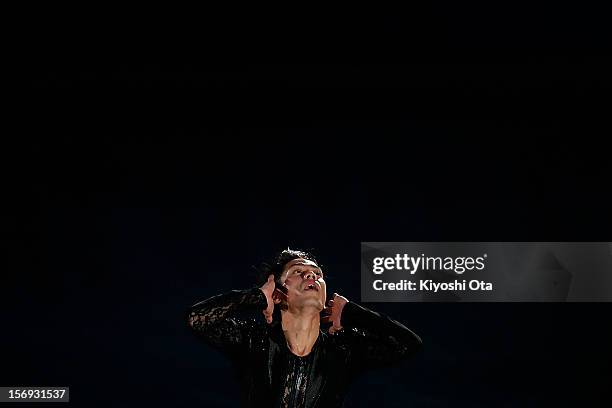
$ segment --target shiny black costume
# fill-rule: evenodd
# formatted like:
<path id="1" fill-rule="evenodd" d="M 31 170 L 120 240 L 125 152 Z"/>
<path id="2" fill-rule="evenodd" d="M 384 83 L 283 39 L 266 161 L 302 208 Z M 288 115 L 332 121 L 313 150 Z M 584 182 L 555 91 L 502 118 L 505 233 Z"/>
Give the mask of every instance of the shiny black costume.
<path id="1" fill-rule="evenodd" d="M 341 407 L 351 380 L 364 370 L 372 367 L 389 365 L 411 355 L 421 347 L 421 339 L 408 328 L 384 315 L 372 311 L 352 302 L 347 303 L 343 310 L 341 320 L 344 329 L 333 335 L 321 330 L 310 354 L 304 357 L 297 356 L 289 350 L 279 320 L 270 324 L 246 317 L 246 312 L 260 312 L 268 306 L 265 296 L 259 287 L 247 290 L 236 290 L 207 299 L 192 306 L 188 312 L 188 323 L 198 337 L 227 355 L 237 368 L 241 384 L 241 398 L 243 407 Z"/>

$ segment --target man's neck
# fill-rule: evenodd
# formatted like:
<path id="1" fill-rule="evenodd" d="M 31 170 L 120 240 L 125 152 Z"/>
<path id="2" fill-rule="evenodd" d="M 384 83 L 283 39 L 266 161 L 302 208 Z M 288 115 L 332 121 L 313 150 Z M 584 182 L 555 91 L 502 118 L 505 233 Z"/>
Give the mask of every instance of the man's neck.
<path id="1" fill-rule="evenodd" d="M 299 356 L 305 356 L 310 353 L 318 337 L 320 329 L 320 317 L 319 310 L 297 310 L 296 311 L 286 310 L 282 312 L 282 328 L 289 348 L 292 353 Z"/>

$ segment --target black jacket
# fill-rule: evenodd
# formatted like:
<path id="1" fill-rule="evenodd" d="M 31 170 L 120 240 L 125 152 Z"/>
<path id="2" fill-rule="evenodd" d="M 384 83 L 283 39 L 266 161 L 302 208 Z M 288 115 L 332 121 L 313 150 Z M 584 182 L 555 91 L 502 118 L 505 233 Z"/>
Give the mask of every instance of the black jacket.
<path id="1" fill-rule="evenodd" d="M 354 377 L 368 368 L 389 365 L 411 355 L 422 346 L 421 339 L 408 328 L 384 315 L 372 311 L 352 302 L 347 303 L 342 312 L 341 322 L 344 329 L 333 336 L 322 330 L 310 354 L 305 358 L 296 357 L 289 351 L 279 320 L 270 324 L 247 317 L 244 312 L 260 312 L 268 306 L 265 296 L 259 287 L 247 290 L 236 290 L 207 299 L 192 306 L 188 312 L 188 324 L 196 335 L 228 356 L 237 368 L 241 386 L 241 400 L 244 407 L 268 407 L 297 406 L 309 408 L 341 407 L 350 383 Z M 304 389 L 303 400 L 288 402 L 282 400 L 291 384 L 286 380 L 288 371 L 296 359 L 305 364 L 304 377 L 308 381 Z"/>

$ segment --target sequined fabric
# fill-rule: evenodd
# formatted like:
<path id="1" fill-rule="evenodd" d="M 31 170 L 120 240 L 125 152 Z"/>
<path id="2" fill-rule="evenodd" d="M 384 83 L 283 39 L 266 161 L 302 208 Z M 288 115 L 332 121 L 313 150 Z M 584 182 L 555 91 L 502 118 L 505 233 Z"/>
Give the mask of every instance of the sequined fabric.
<path id="1" fill-rule="evenodd" d="M 306 400 L 306 393 L 313 355 L 312 353 L 305 357 L 290 355 L 288 360 L 289 364 L 285 371 L 286 375 L 282 376 L 285 378 L 282 397 L 280 403 L 280 407 L 284 408 L 297 407 L 304 407 Z"/>
<path id="2" fill-rule="evenodd" d="M 350 384 L 357 375 L 371 368 L 391 365 L 414 354 L 422 345 L 420 338 L 400 323 L 384 315 L 372 311 L 353 302 L 349 302 L 344 308 L 342 315 L 343 330 L 332 336 L 322 329 L 311 353 L 304 357 L 296 356 L 288 349 L 280 322 L 276 321 L 269 325 L 265 323 L 261 311 L 268 305 L 263 292 L 258 288 L 244 290 L 236 290 L 204 300 L 190 307 L 187 313 L 187 321 L 194 334 L 203 341 L 224 353 L 234 364 L 240 383 L 242 406 L 249 407 L 304 408 L 341 407 Z"/>

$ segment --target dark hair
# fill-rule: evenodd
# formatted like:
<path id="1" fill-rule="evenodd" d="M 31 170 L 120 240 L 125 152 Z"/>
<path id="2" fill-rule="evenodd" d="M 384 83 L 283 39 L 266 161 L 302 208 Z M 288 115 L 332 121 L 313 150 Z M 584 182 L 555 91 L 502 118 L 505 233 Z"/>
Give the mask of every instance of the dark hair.
<path id="1" fill-rule="evenodd" d="M 265 283 L 269 275 L 273 273 L 275 280 L 279 280 L 286 264 L 295 259 L 302 258 L 313 262 L 318 263 L 314 255 L 310 251 L 297 250 L 288 248 L 283 250 L 269 263 L 263 263 L 258 267 L 256 268 L 258 272 L 257 284 L 262 285 Z"/>

